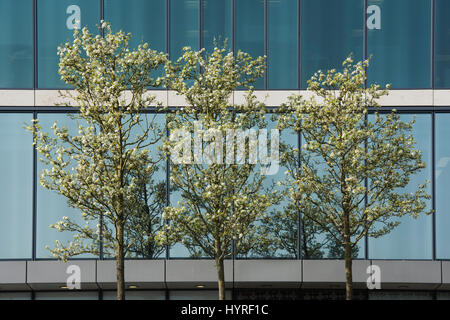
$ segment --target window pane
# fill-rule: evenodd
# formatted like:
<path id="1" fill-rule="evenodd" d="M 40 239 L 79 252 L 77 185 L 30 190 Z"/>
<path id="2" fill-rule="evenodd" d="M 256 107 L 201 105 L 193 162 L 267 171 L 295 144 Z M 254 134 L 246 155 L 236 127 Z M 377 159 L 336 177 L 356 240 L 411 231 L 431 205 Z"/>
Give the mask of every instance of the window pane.
<path id="1" fill-rule="evenodd" d="M 38 88 L 69 88 L 60 78 L 58 71 L 59 58 L 57 55 L 57 47 L 65 43 L 73 40 L 73 32 L 75 28 L 87 26 L 92 34 L 96 34 L 99 21 L 99 2 L 90 0 L 39 0 L 37 3 L 37 26 L 38 62 Z"/>
<path id="2" fill-rule="evenodd" d="M 298 237 L 299 215 L 297 208 L 291 202 L 290 198 L 284 198 L 280 203 L 274 204 L 266 210 L 267 216 L 268 217 L 254 223 L 260 230 L 260 234 L 265 235 L 262 239 L 257 239 L 253 248 L 247 252 L 240 252 L 239 247 L 236 248 L 237 254 L 239 258 L 296 258 L 298 253 Z M 284 185 L 278 185 L 278 183 L 286 181 L 288 168 L 276 165 L 270 158 L 271 163 L 270 172 L 266 175 L 262 176 L 264 179 L 261 193 L 268 193 L 274 191 L 282 192 L 286 191 Z M 291 149 L 298 149 L 298 135 L 292 130 L 286 130 L 279 132 L 280 144 L 288 146 Z M 272 120 L 267 120 L 267 153 L 268 157 L 272 157 L 271 140 L 272 134 L 271 130 L 276 128 L 276 121 Z M 259 161 L 254 170 L 258 173 L 261 172 L 261 165 Z M 269 165 L 264 167 L 269 170 Z M 269 240 L 268 243 L 264 240 Z"/>
<path id="3" fill-rule="evenodd" d="M 436 114 L 435 123 L 435 142 L 436 162 L 435 164 L 436 202 L 436 255 L 438 259 L 450 259 L 450 237 L 448 231 L 450 228 L 450 199 L 448 195 L 450 188 L 450 145 L 448 142 L 450 135 L 450 114 Z"/>
<path id="4" fill-rule="evenodd" d="M 145 0 L 105 0 L 105 21 L 110 22 L 112 27 L 115 32 L 122 30 L 126 33 L 132 33 L 132 38 L 130 42 L 130 48 L 135 48 L 142 42 L 147 42 L 150 48 L 159 51 L 166 51 L 166 0 L 155 0 L 151 1 Z"/>
<path id="5" fill-rule="evenodd" d="M 389 233 L 379 238 L 373 239 L 369 239 L 369 249 L 370 259 L 430 259 L 432 256 L 432 215 L 428 216 L 424 214 L 420 214 L 417 220 L 407 215 L 400 218 L 401 224 Z M 406 191 L 414 192 L 418 184 L 422 184 L 427 180 L 431 180 L 431 116 L 427 114 L 420 114 L 416 116 L 416 123 L 414 124 L 413 135 L 416 142 L 416 149 L 421 150 L 422 154 L 422 159 L 426 164 L 426 168 L 419 173 L 411 177 L 409 187 L 406 187 Z M 413 115 L 402 115 L 400 120 L 409 122 L 413 119 Z M 430 210 L 431 201 L 427 201 L 429 207 L 425 210 Z M 429 184 L 427 193 L 431 194 L 431 189 Z"/>
<path id="6" fill-rule="evenodd" d="M 293 89 L 297 88 L 298 55 L 297 44 L 298 39 L 297 34 L 297 23 L 298 9 L 296 0 L 269 0 L 268 5 L 268 65 L 269 89 Z"/>
<path id="7" fill-rule="evenodd" d="M 383 85 L 390 82 L 393 88 L 430 88 L 431 43 L 430 39 L 431 27 L 431 0 L 403 0 L 389 1 L 369 0 L 368 15 L 368 54 L 373 55 L 368 72 L 369 82 Z"/>
<path id="8" fill-rule="evenodd" d="M 326 70 L 339 67 L 349 54 L 352 53 L 356 62 L 363 58 L 363 50 L 364 4 L 364 0 L 302 0 L 301 6 L 301 88 L 307 88 L 307 82 L 317 70 Z"/>
<path id="9" fill-rule="evenodd" d="M 231 50 L 232 48 L 232 0 L 224 0 L 220 1 L 210 0 L 203 0 L 203 8 L 202 25 L 203 23 L 202 37 L 203 47 L 210 51 L 214 48 L 215 39 L 220 49 L 226 39 L 227 48 Z"/>
<path id="10" fill-rule="evenodd" d="M 81 217 L 81 213 L 77 210 L 68 206 L 66 198 L 55 191 L 48 190 L 44 188 L 38 182 L 37 193 L 37 211 L 36 244 L 36 254 L 37 258 L 49 258 L 53 257 L 50 251 L 46 249 L 47 244 L 50 250 L 55 247 L 55 241 L 58 240 L 64 245 L 73 240 L 74 233 L 66 231 L 60 232 L 49 226 L 58 222 L 65 216 L 69 217 L 74 222 L 84 225 L 84 221 Z M 65 114 L 39 114 L 39 122 L 45 132 L 50 133 L 52 124 L 56 121 L 59 127 L 68 127 L 69 133 L 73 135 L 77 134 L 77 123 Z M 39 179 L 40 174 L 45 167 L 44 164 L 38 161 L 37 170 Z M 79 255 L 78 258 L 94 257 L 90 255 Z M 41 156 L 38 153 L 38 160 Z"/>
<path id="11" fill-rule="evenodd" d="M 33 29 L 32 25 L 33 19 L 32 15 L 33 11 L 32 0 L 3 0 L 0 4 L 0 28 L 1 32 L 0 37 L 0 88 L 32 88 L 33 84 Z"/>
<path id="12" fill-rule="evenodd" d="M 189 46 L 194 50 L 198 50 L 199 42 L 199 0 L 170 0 L 170 58 L 174 61 L 178 59 L 183 53 L 182 47 Z"/>
<path id="13" fill-rule="evenodd" d="M 243 1 L 236 1 L 236 51 L 239 50 L 246 52 L 254 58 L 265 55 L 264 54 L 264 0 L 247 0 Z M 260 78 L 254 85 L 255 89 L 260 89 L 264 88 L 264 79 Z"/>
<path id="14" fill-rule="evenodd" d="M 450 1 L 446 0 L 436 0 L 435 42 L 435 88 L 450 88 L 450 19 L 448 19 L 450 11 Z"/>
<path id="15" fill-rule="evenodd" d="M 32 118 L 32 114 L 0 114 L 0 174 L 1 178 L 0 183 L 0 201 L 1 205 L 0 214 L 0 259 L 31 258 L 32 236 L 32 168 L 33 160 L 32 135 L 23 128 L 24 124 L 29 123 Z"/>

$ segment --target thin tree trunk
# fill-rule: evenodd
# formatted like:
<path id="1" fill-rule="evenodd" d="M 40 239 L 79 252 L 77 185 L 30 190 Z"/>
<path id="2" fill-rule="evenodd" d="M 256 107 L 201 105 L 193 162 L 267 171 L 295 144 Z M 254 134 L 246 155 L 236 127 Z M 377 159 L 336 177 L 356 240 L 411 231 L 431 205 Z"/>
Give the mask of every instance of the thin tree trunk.
<path id="1" fill-rule="evenodd" d="M 221 258 L 216 258 L 216 266 L 218 274 L 218 286 L 219 300 L 225 300 L 225 285 L 224 266 L 224 260 Z"/>
<path id="2" fill-rule="evenodd" d="M 352 272 L 352 249 L 350 235 L 350 223 L 348 214 L 343 214 L 345 215 L 344 220 L 344 239 L 345 255 L 344 253 L 345 261 L 346 284 L 346 300 L 352 300 L 353 289 Z"/>
<path id="3" fill-rule="evenodd" d="M 116 231 L 117 233 L 117 239 L 118 241 L 116 249 L 116 264 L 117 286 L 117 300 L 125 300 L 125 291 L 124 268 L 124 254 L 123 245 L 124 241 L 123 226 L 119 224 Z"/>

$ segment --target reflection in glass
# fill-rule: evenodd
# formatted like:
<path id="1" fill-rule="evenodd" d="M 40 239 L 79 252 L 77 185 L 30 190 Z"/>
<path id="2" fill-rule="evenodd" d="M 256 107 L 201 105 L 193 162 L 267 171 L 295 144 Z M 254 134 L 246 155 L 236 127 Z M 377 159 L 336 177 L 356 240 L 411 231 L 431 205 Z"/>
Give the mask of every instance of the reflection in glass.
<path id="1" fill-rule="evenodd" d="M 387 83 L 392 84 L 392 88 L 430 88 L 431 42 L 431 0 L 400 0 L 390 1 L 368 0 L 369 7 L 375 6 L 368 19 L 370 22 L 368 32 L 368 54 L 373 55 L 368 72 L 368 82 L 383 85 Z M 380 19 L 379 23 L 371 19 L 372 15 L 375 20 Z M 375 15 L 379 13 L 379 18 Z"/>
<path id="2" fill-rule="evenodd" d="M 351 52 L 355 61 L 360 61 L 363 57 L 364 0 L 303 0 L 301 3 L 301 88 L 307 88 L 307 82 L 317 70 L 326 70 L 338 67 Z"/>
<path id="3" fill-rule="evenodd" d="M 1 0 L 0 5 L 0 88 L 33 88 L 33 29 L 32 25 L 33 19 L 33 4 L 32 0 Z"/>
<path id="4" fill-rule="evenodd" d="M 31 258 L 32 236 L 32 168 L 33 160 L 32 135 L 23 128 L 25 124 L 29 125 L 32 118 L 32 114 L 0 114 L 0 201 L 1 205 L 0 210 L 0 259 L 10 259 Z"/>
<path id="5" fill-rule="evenodd" d="M 402 223 L 389 233 L 379 238 L 369 238 L 369 259 L 430 259 L 432 256 L 432 216 L 421 214 L 416 220 L 407 214 L 399 219 Z M 426 168 L 419 173 L 411 177 L 410 182 L 410 186 L 405 188 L 415 192 L 414 188 L 419 184 L 424 184 L 426 180 L 431 181 L 431 115 L 427 114 L 420 114 L 416 116 L 416 122 L 413 127 L 413 136 L 416 141 L 416 148 L 422 152 L 422 161 L 426 163 Z M 414 115 L 401 115 L 401 121 L 409 122 L 414 119 Z M 428 204 L 426 211 L 430 209 L 431 201 L 427 200 Z M 431 188 L 429 183 L 427 193 L 431 195 Z"/>
<path id="6" fill-rule="evenodd" d="M 37 210 L 36 237 L 36 254 L 37 258 L 48 258 L 53 257 L 50 251 L 46 249 L 46 245 L 50 249 L 54 248 L 55 241 L 57 240 L 64 244 L 73 241 L 74 233 L 66 231 L 60 233 L 55 229 L 48 227 L 58 222 L 65 216 L 69 217 L 73 221 L 81 225 L 85 223 L 81 217 L 81 213 L 76 209 L 69 207 L 65 197 L 55 192 L 44 188 L 38 184 L 37 191 Z M 69 130 L 69 134 L 77 135 L 77 122 L 73 120 L 66 114 L 40 114 L 38 118 L 44 132 L 51 132 L 50 128 L 56 120 L 59 127 L 67 127 Z M 38 178 L 39 178 L 41 171 L 46 167 L 39 161 L 37 166 Z M 76 257 L 83 258 L 93 258 L 93 255 L 84 254 Z"/>
<path id="7" fill-rule="evenodd" d="M 94 35 L 98 33 L 97 28 L 100 18 L 98 1 L 86 0 L 39 0 L 37 3 L 37 42 L 38 48 L 37 52 L 38 56 L 38 88 L 69 88 L 60 78 L 58 71 L 59 58 L 57 55 L 57 47 L 65 43 L 73 41 L 73 35 L 74 29 L 87 26 L 90 32 Z"/>

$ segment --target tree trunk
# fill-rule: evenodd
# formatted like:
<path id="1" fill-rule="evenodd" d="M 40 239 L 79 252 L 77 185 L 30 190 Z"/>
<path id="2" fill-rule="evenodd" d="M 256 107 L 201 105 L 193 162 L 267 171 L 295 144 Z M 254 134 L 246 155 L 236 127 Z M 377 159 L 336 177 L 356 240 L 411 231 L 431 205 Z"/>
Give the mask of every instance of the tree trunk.
<path id="1" fill-rule="evenodd" d="M 125 300 L 125 291 L 124 268 L 124 253 L 123 246 L 124 240 L 123 225 L 119 224 L 116 231 L 117 232 L 117 236 L 116 259 L 116 264 L 117 286 L 117 300 Z"/>
<path id="2" fill-rule="evenodd" d="M 225 300 L 225 285 L 224 266 L 224 260 L 221 258 L 216 258 L 216 266 L 218 274 L 218 286 L 219 300 Z"/>
<path id="3" fill-rule="evenodd" d="M 352 251 L 350 231 L 350 221 L 349 214 L 344 212 L 344 247 L 345 251 L 344 255 L 345 261 L 346 285 L 346 300 L 352 300 L 353 287 L 352 274 Z"/>
<path id="4" fill-rule="evenodd" d="M 352 274 L 352 251 L 351 246 L 350 244 L 346 244 L 345 249 L 345 262 L 346 282 L 346 300 L 352 300 L 353 289 Z"/>

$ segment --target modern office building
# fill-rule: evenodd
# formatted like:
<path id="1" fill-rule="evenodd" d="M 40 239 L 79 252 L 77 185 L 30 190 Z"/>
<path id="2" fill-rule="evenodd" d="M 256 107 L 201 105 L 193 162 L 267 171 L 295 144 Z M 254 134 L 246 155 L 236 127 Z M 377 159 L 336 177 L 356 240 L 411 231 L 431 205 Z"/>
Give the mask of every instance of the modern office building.
<path id="1" fill-rule="evenodd" d="M 43 167 L 32 144 L 32 137 L 23 127 L 33 119 L 39 119 L 44 128 L 49 128 L 55 120 L 74 129 L 74 122 L 65 114 L 74 108 L 54 107 L 60 101 L 58 89 L 70 89 L 59 79 L 57 46 L 72 39 L 73 29 L 86 25 L 94 33 L 101 19 L 111 23 L 114 30 L 122 29 L 133 34 L 132 47 L 141 41 L 149 42 L 151 48 L 169 53 L 171 60 L 179 57 L 183 46 L 212 48 L 214 39 L 226 39 L 231 51 L 243 50 L 254 56 L 267 55 L 267 71 L 264 78 L 256 83 L 256 95 L 270 107 L 280 106 L 291 93 L 305 93 L 307 81 L 315 71 L 338 67 L 350 52 L 357 61 L 373 55 L 368 70 L 368 83 L 392 84 L 390 95 L 380 100 L 384 110 L 398 109 L 405 121 L 417 116 L 413 134 L 428 167 L 412 179 L 414 183 L 430 180 L 429 189 L 432 198 L 428 203 L 434 214 L 413 219 L 405 215 L 400 226 L 389 234 L 377 239 L 365 238 L 357 250 L 354 265 L 355 296 L 362 299 L 405 298 L 430 299 L 450 299 L 450 0 L 0 0 L 0 299 L 114 299 L 114 261 L 105 253 L 98 257 L 86 256 L 71 260 L 66 264 L 55 260 L 46 248 L 57 240 L 69 241 L 73 235 L 58 232 L 48 227 L 63 216 L 78 217 L 78 213 L 67 205 L 65 199 L 39 186 L 39 173 Z M 267 256 L 235 257 L 226 261 L 226 280 L 229 296 L 234 298 L 329 299 L 342 298 L 345 278 L 343 259 L 327 238 L 321 234 L 306 238 L 301 222 L 286 225 L 293 236 L 291 244 Z M 213 262 L 207 259 L 190 259 L 188 251 L 180 245 L 170 249 L 163 248 L 151 257 L 136 252 L 126 263 L 126 280 L 130 298 L 158 299 L 216 298 L 216 275 Z M 78 265 L 81 271 L 81 290 L 67 290 L 64 286 L 69 275 L 66 271 L 69 265 Z M 367 267 L 378 265 L 381 271 L 381 290 L 366 290 Z M 181 107 L 185 101 L 172 92 L 162 89 L 153 91 L 158 100 L 171 107 Z M 163 183 L 168 176 L 162 167 L 158 176 Z M 235 91 L 234 102 L 243 98 L 243 91 Z M 315 251 L 311 253 L 309 241 L 314 241 Z M 271 179 L 283 179 L 281 173 Z M 171 194 L 170 200 L 176 199 L 178 194 Z M 165 115 L 158 115 L 163 124 Z"/>

